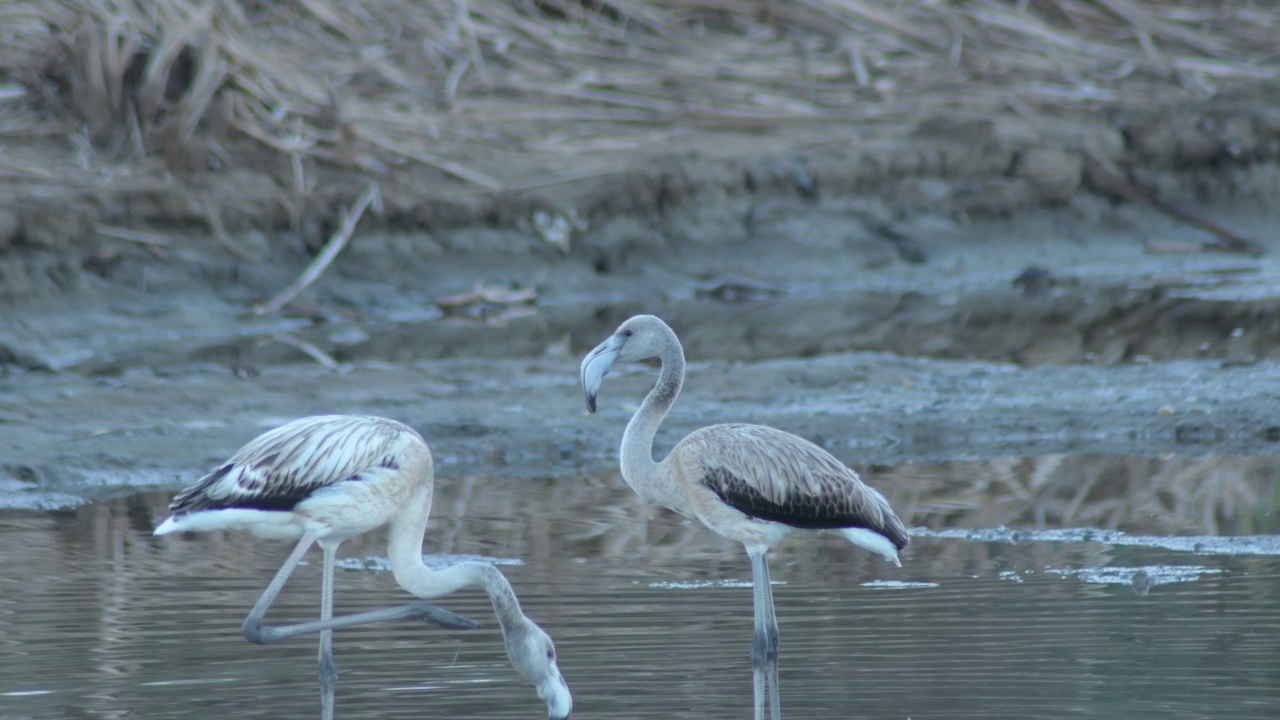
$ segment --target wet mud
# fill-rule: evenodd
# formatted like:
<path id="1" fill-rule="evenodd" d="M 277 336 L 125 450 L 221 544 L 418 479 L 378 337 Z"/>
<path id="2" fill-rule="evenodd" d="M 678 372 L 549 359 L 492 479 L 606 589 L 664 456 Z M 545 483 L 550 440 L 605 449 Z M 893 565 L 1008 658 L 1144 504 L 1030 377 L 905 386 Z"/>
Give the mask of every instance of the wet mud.
<path id="1" fill-rule="evenodd" d="M 624 422 L 655 377 L 650 369 L 636 367 L 602 397 L 599 417 L 584 417 L 576 373 L 579 356 L 632 312 L 658 312 L 681 333 L 691 365 L 686 390 L 658 439 L 667 445 L 706 422 L 742 420 L 773 425 L 813 438 L 850 463 L 932 462 L 1059 453 L 1226 455 L 1273 454 L 1280 446 L 1274 411 L 1280 357 L 1280 263 L 1273 257 L 1198 250 L 1205 234 L 1149 208 L 1080 191 L 1064 204 L 984 216 L 832 192 L 814 198 L 788 193 L 680 205 L 658 214 L 621 214 L 566 228 L 565 245 L 549 242 L 545 227 L 467 225 L 434 233 L 401 231 L 373 222 L 315 285 L 279 316 L 256 317 L 246 309 L 277 292 L 300 272 L 315 251 L 300 239 L 245 230 L 236 240 L 262 254 L 261 264 L 237 259 L 200 232 L 176 228 L 163 247 L 107 237 L 87 256 L 10 247 L 3 257 L 7 295 L 0 321 L 0 504 L 56 507 L 140 486 L 183 484 L 266 428 L 312 412 L 361 412 L 397 417 L 421 429 L 437 453 L 439 472 L 550 476 L 610 468 Z M 1275 166 L 1224 169 L 1215 191 L 1202 177 L 1170 176 L 1167 183 L 1254 237 L 1269 238 L 1280 216 L 1271 199 L 1280 182 Z"/>

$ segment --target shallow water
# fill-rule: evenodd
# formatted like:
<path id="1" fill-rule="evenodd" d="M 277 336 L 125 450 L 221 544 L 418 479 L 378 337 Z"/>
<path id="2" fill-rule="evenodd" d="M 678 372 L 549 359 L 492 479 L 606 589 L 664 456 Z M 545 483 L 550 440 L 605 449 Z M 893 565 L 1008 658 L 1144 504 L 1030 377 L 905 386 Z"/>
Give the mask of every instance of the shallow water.
<path id="1" fill-rule="evenodd" d="M 1274 533 L 1276 457 L 1172 461 L 1073 456 L 1009 460 L 1002 475 L 987 463 L 869 469 L 868 475 L 919 528 L 900 570 L 833 537 L 792 538 L 771 556 L 780 628 L 783 707 L 789 717 L 989 718 L 1276 717 L 1280 710 L 1280 539 L 1270 535 L 1234 543 L 1214 539 L 1219 532 Z M 153 538 L 149 532 L 162 517 L 169 493 L 147 493 L 54 513 L 7 511 L 0 515 L 0 718 L 312 717 L 319 709 L 313 637 L 261 648 L 243 641 L 238 625 L 289 548 L 232 533 Z M 613 473 L 536 481 L 486 477 L 442 478 L 425 551 L 522 562 L 502 565 L 529 613 L 554 636 L 579 717 L 741 718 L 751 713 L 749 563 L 740 548 L 636 498 Z M 485 624 L 482 629 L 461 633 L 401 622 L 336 632 L 339 716 L 345 718 L 540 717 L 543 705 L 510 669 L 486 600 L 471 590 L 440 602 Z M 403 602 L 407 597 L 379 566 L 384 540 L 377 534 L 344 544 L 337 593 L 339 612 Z M 1147 487 L 1161 487 L 1160 477 L 1194 475 L 1193 489 L 1212 479 L 1220 492 L 1238 491 L 1232 473 L 1272 482 L 1252 482 L 1254 511 L 1168 501 L 1163 516 L 1124 487 L 1144 473 Z M 319 553 L 312 554 L 268 617 L 278 621 L 313 616 L 318 602 Z M 1072 509 L 1069 494 L 1049 490 L 1065 476 L 1096 488 Z M 1091 529 L 1063 532 L 1069 518 L 1106 520 Z M 1140 568 L 1153 583 L 1143 596 L 1130 583 Z"/>

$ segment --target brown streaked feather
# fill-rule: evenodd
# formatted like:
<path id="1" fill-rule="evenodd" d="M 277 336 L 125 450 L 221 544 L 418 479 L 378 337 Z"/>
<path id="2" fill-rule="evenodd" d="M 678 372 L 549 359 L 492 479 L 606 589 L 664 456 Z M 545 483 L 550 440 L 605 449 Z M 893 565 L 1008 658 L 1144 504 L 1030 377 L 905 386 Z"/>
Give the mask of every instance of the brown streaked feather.
<path id="1" fill-rule="evenodd" d="M 689 435 L 673 449 L 672 455 L 688 459 L 694 481 L 699 482 L 718 496 L 722 502 L 751 517 L 806 529 L 864 528 L 883 535 L 899 549 L 907 547 L 908 535 L 905 527 L 881 494 L 861 481 L 857 474 L 825 450 L 798 436 L 765 426 L 744 424 L 722 424 L 701 429 Z"/>
<path id="2" fill-rule="evenodd" d="M 232 457 L 174 498 L 169 508 L 174 515 L 206 510 L 237 508 L 287 511 L 320 489 L 348 480 L 357 481 L 362 472 L 375 467 L 396 468 L 397 462 L 393 454 L 406 434 L 421 438 L 414 430 L 398 422 L 383 418 L 360 416 L 316 416 L 297 420 L 263 434 L 248 443 Z"/>

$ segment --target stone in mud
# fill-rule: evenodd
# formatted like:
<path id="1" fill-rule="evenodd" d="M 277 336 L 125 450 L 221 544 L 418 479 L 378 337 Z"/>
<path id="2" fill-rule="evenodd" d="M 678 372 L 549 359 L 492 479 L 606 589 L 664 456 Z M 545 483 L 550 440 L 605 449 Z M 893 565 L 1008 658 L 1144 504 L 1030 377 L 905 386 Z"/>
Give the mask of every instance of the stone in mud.
<path id="1" fill-rule="evenodd" d="M 1260 141 L 1253 119 L 1244 115 L 1163 117 L 1131 125 L 1124 130 L 1129 147 L 1139 161 L 1156 166 L 1200 166 L 1226 160 L 1246 157 L 1254 153 Z"/>
<path id="2" fill-rule="evenodd" d="M 1064 203 L 1070 200 L 1081 184 L 1083 175 L 1083 161 L 1079 155 L 1055 148 L 1041 147 L 1028 150 L 1020 154 L 1014 168 L 1014 175 L 1028 180 L 1035 197 L 1040 200 L 1055 203 Z"/>
<path id="3" fill-rule="evenodd" d="M 21 225 L 17 214 L 11 210 L 0 208 L 0 249 L 6 248 L 17 238 Z"/>
<path id="4" fill-rule="evenodd" d="M 27 244 L 57 249 L 86 244 L 93 234 L 98 219 L 95 211 L 87 207 L 70 207 L 59 205 L 26 208 L 18 212 L 21 225 L 20 236 Z"/>
<path id="5" fill-rule="evenodd" d="M 989 178 L 972 183 L 957 195 L 964 209 L 972 214 L 1006 216 L 1026 207 L 1032 201 L 1033 193 L 1029 182 L 1022 178 Z"/>
<path id="6" fill-rule="evenodd" d="M 72 259 L 64 255 L 42 251 L 9 253 L 0 257 L 0 301 L 25 300 L 59 296 L 82 287 L 83 274 L 75 265 Z"/>
<path id="7" fill-rule="evenodd" d="M 1057 332 L 1048 332 L 1029 346 L 1015 353 L 1015 357 L 1024 367 L 1033 367 L 1050 364 L 1055 365 L 1066 365 L 1079 362 L 1084 354 L 1082 337 L 1079 331 L 1069 326 L 1059 328 Z"/>

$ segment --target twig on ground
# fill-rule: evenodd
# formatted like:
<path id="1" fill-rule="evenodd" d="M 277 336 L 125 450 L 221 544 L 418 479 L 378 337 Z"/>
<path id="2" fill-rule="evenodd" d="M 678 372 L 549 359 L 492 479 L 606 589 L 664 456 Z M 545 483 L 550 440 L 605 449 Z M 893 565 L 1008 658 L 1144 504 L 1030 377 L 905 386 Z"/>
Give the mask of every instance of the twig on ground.
<path id="1" fill-rule="evenodd" d="M 1129 200 L 1144 202 L 1173 217 L 1196 226 L 1215 236 L 1216 240 L 1205 244 L 1201 249 L 1229 251 L 1258 256 L 1264 254 L 1264 247 L 1258 242 L 1222 225 L 1217 222 L 1162 196 L 1157 190 L 1135 177 L 1132 172 L 1126 171 L 1110 160 L 1095 152 L 1089 152 L 1085 154 L 1089 164 L 1089 179 L 1098 189 L 1118 195 Z"/>
<path id="2" fill-rule="evenodd" d="M 272 340 L 296 348 L 318 363 L 332 370 L 339 372 L 347 372 L 351 366 L 339 362 L 330 355 L 312 343 L 287 333 L 279 333 L 271 336 Z"/>
<path id="3" fill-rule="evenodd" d="M 158 234 L 104 225 L 98 225 L 95 231 L 106 236 L 152 246 L 171 246 L 172 242 L 167 238 Z"/>
<path id="4" fill-rule="evenodd" d="M 320 253 L 295 281 L 268 302 L 252 307 L 250 312 L 255 315 L 265 315 L 278 311 L 303 291 L 321 275 L 349 242 L 360 219 L 369 206 L 375 203 L 380 204 L 379 187 L 372 183 L 349 210 L 344 213 L 342 224 L 330 239 Z"/>

